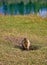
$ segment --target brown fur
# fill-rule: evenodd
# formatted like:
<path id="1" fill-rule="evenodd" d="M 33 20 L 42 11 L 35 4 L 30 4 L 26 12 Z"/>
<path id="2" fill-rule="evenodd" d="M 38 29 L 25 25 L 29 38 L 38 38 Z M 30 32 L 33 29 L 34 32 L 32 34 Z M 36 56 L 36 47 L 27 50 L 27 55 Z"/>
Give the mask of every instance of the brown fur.
<path id="1" fill-rule="evenodd" d="M 29 50 L 30 45 L 30 41 L 26 38 L 25 37 L 22 41 L 22 45 L 23 49 L 28 50 Z"/>

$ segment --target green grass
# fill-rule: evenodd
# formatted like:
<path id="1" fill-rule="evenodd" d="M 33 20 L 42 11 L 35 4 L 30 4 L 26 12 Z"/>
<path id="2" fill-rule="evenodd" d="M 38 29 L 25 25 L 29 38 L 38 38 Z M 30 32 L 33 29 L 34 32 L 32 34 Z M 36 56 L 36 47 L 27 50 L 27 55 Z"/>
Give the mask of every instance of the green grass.
<path id="1" fill-rule="evenodd" d="M 47 18 L 43 18 L 35 15 L 21 16 L 22 15 L 16 16 L 11 16 L 5 15 L 7 16 L 0 15 L 0 65 L 47 65 Z M 20 39 L 22 37 L 27 37 L 31 42 L 31 44 L 34 48 L 34 45 L 37 49 L 36 50 L 34 49 L 35 50 L 24 51 L 17 47 L 14 47 L 15 44 L 17 44 L 15 38 L 19 38 Z"/>

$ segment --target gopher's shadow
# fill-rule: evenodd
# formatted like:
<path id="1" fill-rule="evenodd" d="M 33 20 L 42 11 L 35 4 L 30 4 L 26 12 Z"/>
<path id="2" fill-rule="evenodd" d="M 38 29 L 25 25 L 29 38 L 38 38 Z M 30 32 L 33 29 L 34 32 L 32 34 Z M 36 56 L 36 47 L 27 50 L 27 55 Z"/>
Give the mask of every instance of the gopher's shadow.
<path id="1" fill-rule="evenodd" d="M 30 46 L 29 50 L 37 50 L 41 48 L 41 46 L 37 45 L 33 45 L 31 46 Z"/>
<path id="2" fill-rule="evenodd" d="M 29 49 L 30 50 L 37 50 L 41 48 L 41 46 L 37 45 L 31 45 Z M 24 51 L 25 49 L 22 48 L 24 47 L 17 45 L 14 47 L 20 49 Z"/>
<path id="3" fill-rule="evenodd" d="M 16 48 L 23 50 L 22 46 L 16 45 L 13 47 Z"/>

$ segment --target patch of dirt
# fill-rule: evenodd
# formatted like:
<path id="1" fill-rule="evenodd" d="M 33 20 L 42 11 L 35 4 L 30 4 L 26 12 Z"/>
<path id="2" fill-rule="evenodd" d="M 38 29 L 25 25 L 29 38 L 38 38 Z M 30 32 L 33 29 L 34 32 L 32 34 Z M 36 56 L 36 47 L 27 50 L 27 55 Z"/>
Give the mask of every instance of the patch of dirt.
<path id="1" fill-rule="evenodd" d="M 24 37 L 18 37 L 12 36 L 8 35 L 10 36 L 5 35 L 7 36 L 4 35 L 3 37 L 5 41 L 9 42 L 13 44 L 14 48 L 18 48 L 22 50 L 23 50 L 22 45 L 22 43 L 21 43 Z M 29 50 L 36 50 L 40 48 L 40 46 L 32 45 L 31 45 Z M 33 43 L 32 41 L 31 43 Z M 36 38 L 36 37 L 35 36 L 35 38 Z"/>
<path id="2" fill-rule="evenodd" d="M 21 41 L 22 41 L 24 37 L 20 37 L 10 36 L 4 36 L 4 38 L 3 36 L 4 40 L 10 42 L 14 45 L 20 45 L 21 47 Z"/>

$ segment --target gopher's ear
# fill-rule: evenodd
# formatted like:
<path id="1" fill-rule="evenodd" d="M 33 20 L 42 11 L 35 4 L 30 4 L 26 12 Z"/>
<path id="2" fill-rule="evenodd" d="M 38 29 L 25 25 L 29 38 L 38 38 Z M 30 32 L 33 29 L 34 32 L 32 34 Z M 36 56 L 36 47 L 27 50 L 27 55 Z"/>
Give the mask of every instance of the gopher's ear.
<path id="1" fill-rule="evenodd" d="M 27 38 L 24 38 L 25 41 Z"/>

